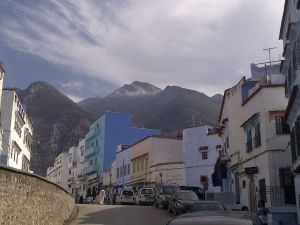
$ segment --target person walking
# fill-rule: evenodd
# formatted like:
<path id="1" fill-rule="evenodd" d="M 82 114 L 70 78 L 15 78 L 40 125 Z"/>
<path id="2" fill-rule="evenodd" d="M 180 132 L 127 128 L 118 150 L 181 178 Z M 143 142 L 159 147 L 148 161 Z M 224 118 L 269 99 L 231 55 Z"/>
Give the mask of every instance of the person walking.
<path id="1" fill-rule="evenodd" d="M 259 200 L 258 203 L 257 214 L 261 221 L 263 225 L 268 225 L 268 218 L 269 210 L 265 207 L 265 203 L 264 200 Z"/>
<path id="2" fill-rule="evenodd" d="M 103 205 L 104 204 L 105 196 L 105 192 L 106 191 L 102 190 L 100 192 L 100 204 Z"/>

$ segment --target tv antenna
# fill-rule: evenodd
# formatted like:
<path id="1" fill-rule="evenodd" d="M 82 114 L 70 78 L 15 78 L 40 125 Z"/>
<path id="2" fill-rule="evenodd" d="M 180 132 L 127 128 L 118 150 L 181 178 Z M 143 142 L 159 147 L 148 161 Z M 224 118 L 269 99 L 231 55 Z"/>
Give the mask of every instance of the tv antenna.
<path id="1" fill-rule="evenodd" d="M 271 67 L 271 61 L 272 63 L 271 56 L 271 50 L 278 48 L 276 47 L 269 47 L 271 48 L 266 48 L 262 50 L 264 51 L 268 51 L 269 55 L 269 61 Z"/>

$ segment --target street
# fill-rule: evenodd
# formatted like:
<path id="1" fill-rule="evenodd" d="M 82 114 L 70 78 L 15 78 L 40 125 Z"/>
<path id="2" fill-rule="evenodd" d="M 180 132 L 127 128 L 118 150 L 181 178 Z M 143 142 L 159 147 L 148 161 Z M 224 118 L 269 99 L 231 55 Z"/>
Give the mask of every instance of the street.
<path id="1" fill-rule="evenodd" d="M 89 225 L 143 225 L 165 225 L 167 221 L 171 218 L 171 215 L 164 210 L 153 207 L 147 206 L 139 206 L 117 205 L 79 205 L 79 212 L 77 218 L 70 225 L 82 225 L 80 224 Z"/>

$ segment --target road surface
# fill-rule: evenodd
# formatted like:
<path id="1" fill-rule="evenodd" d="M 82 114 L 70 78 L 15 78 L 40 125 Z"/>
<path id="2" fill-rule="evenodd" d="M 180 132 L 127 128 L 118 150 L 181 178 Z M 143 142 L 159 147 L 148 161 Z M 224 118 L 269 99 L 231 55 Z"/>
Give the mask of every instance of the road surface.
<path id="1" fill-rule="evenodd" d="M 165 225 L 167 221 L 172 217 L 167 211 L 150 206 L 138 206 L 116 205 L 79 205 L 79 212 L 77 218 L 70 225 Z"/>

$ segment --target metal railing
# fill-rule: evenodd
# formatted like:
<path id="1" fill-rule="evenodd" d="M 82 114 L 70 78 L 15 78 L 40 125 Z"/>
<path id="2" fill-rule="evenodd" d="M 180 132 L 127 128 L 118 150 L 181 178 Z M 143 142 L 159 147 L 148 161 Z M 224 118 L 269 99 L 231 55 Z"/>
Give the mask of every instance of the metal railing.
<path id="1" fill-rule="evenodd" d="M 282 186 L 284 187 L 276 186 L 266 186 L 265 189 L 266 199 L 266 203 L 271 207 L 286 207 L 297 204 L 296 203 L 295 198 L 295 191 L 294 186 Z M 261 190 L 262 193 L 265 190 Z"/>

